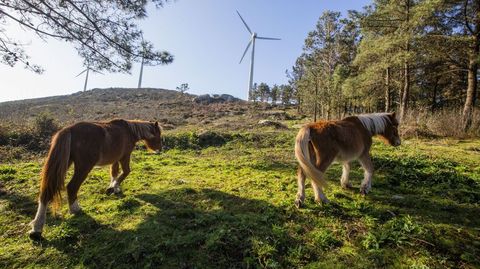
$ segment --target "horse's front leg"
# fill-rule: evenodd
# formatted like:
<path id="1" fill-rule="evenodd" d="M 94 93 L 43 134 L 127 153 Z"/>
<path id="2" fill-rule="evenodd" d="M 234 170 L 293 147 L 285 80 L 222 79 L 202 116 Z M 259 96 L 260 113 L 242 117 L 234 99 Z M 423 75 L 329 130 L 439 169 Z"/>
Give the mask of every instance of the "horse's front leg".
<path id="1" fill-rule="evenodd" d="M 107 194 L 109 194 L 113 193 L 117 194 L 121 192 L 120 186 L 123 180 L 129 175 L 130 171 L 130 165 L 129 167 L 130 159 L 130 155 L 128 155 L 120 160 L 119 162 L 122 169 L 122 174 L 112 181 L 110 186 L 107 190 Z"/>
<path id="2" fill-rule="evenodd" d="M 369 153 L 368 152 L 364 154 L 359 158 L 359 161 L 362 166 L 364 170 L 364 179 L 361 184 L 360 190 L 361 194 L 365 195 L 366 194 L 370 191 L 372 182 L 371 184 L 374 169 L 373 166 Z"/>
<path id="3" fill-rule="evenodd" d="M 116 181 L 118 177 L 119 173 L 119 162 L 116 162 L 111 165 L 110 170 L 111 179 L 110 184 L 106 191 L 107 194 L 109 195 L 113 193 L 117 193 L 121 191 L 118 186 L 116 186 Z M 115 190 L 115 186 L 116 187 L 119 189 L 116 192 Z"/>

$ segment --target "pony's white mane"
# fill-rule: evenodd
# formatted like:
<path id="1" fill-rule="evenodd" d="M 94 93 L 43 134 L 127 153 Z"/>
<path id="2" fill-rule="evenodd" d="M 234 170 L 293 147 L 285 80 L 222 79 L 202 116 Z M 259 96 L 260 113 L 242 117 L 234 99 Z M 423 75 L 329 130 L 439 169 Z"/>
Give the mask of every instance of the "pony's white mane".
<path id="1" fill-rule="evenodd" d="M 364 127 L 374 135 L 379 134 L 385 131 L 386 123 L 390 120 L 388 115 L 390 115 L 387 113 L 374 113 L 370 114 L 365 114 L 359 115 L 356 117 L 360 120 Z"/>
<path id="2" fill-rule="evenodd" d="M 142 121 L 127 121 L 128 125 L 132 132 L 137 138 L 138 139 L 148 139 L 153 137 L 154 136 L 151 124 L 150 122 Z"/>

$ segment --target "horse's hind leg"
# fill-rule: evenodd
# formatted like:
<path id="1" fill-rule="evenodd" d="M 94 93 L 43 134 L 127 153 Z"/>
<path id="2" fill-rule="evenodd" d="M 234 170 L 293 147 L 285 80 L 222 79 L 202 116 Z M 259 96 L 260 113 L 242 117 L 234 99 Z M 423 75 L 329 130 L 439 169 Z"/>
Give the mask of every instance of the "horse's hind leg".
<path id="1" fill-rule="evenodd" d="M 296 207 L 299 208 L 303 205 L 305 197 L 305 179 L 306 177 L 301 167 L 299 165 L 297 172 L 297 177 L 298 189 L 295 202 Z"/>
<path id="2" fill-rule="evenodd" d="M 314 191 L 315 198 L 315 202 L 318 203 L 328 203 L 330 202 L 323 192 L 322 187 L 317 185 L 315 182 L 316 181 L 311 180 L 311 184 Z"/>
<path id="3" fill-rule="evenodd" d="M 109 195 L 115 192 L 114 190 L 119 173 L 119 162 L 116 162 L 111 165 L 110 173 L 111 175 L 111 181 L 109 186 L 106 191 L 106 194 Z M 118 192 L 120 191 L 119 189 Z"/>
<path id="4" fill-rule="evenodd" d="M 350 182 L 349 183 L 349 178 L 350 166 L 349 162 L 344 162 L 343 164 L 342 171 L 341 182 L 341 186 L 345 189 L 351 188 L 352 186 Z"/>
<path id="5" fill-rule="evenodd" d="M 371 187 L 371 183 L 373 174 L 373 164 L 370 157 L 369 153 L 367 152 L 360 157 L 359 160 L 364 170 L 364 179 L 361 184 L 360 190 L 361 194 L 365 195 L 366 194 L 370 191 Z"/>
<path id="6" fill-rule="evenodd" d="M 75 214 L 80 213 L 81 209 L 78 203 L 78 196 L 77 198 L 78 191 L 81 185 L 86 178 L 88 174 L 94 166 L 94 164 L 79 164 L 75 163 L 74 167 L 74 174 L 67 186 L 67 190 L 68 198 L 70 213 Z"/>

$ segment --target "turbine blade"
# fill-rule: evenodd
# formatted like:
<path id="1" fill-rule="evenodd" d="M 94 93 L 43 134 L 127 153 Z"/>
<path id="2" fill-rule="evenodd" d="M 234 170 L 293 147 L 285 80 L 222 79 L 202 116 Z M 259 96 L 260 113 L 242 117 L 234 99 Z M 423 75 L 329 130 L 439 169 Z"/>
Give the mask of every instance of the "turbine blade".
<path id="1" fill-rule="evenodd" d="M 248 25 L 247 24 L 238 11 L 238 10 L 236 11 L 242 21 L 250 34 L 252 34 L 252 32 Z"/>
<path id="2" fill-rule="evenodd" d="M 86 69 L 84 70 L 76 76 L 74 77 L 77 77 L 81 75 L 87 71 L 89 69 Z"/>
<path id="3" fill-rule="evenodd" d="M 239 63 L 240 64 L 245 56 L 252 42 L 252 40 L 250 40 L 243 54 Z"/>
<path id="4" fill-rule="evenodd" d="M 257 36 L 256 38 L 258 39 L 269 40 L 282 40 L 279 38 L 275 38 L 265 37 L 261 37 Z"/>

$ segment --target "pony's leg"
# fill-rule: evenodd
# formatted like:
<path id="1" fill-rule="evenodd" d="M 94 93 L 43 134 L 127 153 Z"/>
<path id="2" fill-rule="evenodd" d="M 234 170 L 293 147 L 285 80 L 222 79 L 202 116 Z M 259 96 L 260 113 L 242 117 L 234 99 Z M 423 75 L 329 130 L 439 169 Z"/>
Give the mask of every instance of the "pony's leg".
<path id="1" fill-rule="evenodd" d="M 113 193 L 119 173 L 119 162 L 116 162 L 112 164 L 110 170 L 111 177 L 111 181 L 109 186 L 107 189 L 106 193 L 109 194 Z"/>
<path id="2" fill-rule="evenodd" d="M 352 186 L 350 182 L 349 181 L 350 163 L 348 162 L 344 162 L 343 164 L 342 171 L 341 182 L 341 186 L 345 189 L 351 188 Z"/>
<path id="3" fill-rule="evenodd" d="M 306 177 L 301 167 L 299 165 L 297 172 L 297 177 L 298 189 L 295 202 L 296 207 L 299 208 L 303 205 L 305 197 L 305 179 Z"/>
<path id="4" fill-rule="evenodd" d="M 128 155 L 120 160 L 120 165 L 122 169 L 122 173 L 118 178 L 114 180 L 112 185 L 107 189 L 107 194 L 115 193 L 119 193 L 121 192 L 120 185 L 124 179 L 128 176 L 131 170 L 129 165 L 130 161 L 130 155 Z"/>
<path id="5" fill-rule="evenodd" d="M 34 240 L 39 240 L 42 238 L 41 235 L 43 228 L 44 225 L 46 221 L 46 217 L 47 207 L 48 202 L 46 203 L 42 202 L 41 198 L 40 200 L 39 198 L 39 204 L 37 210 L 37 212 L 34 219 L 30 224 L 32 226 L 32 230 L 29 233 L 30 238 Z"/>
<path id="6" fill-rule="evenodd" d="M 75 163 L 74 175 L 70 181 L 67 185 L 67 192 L 69 205 L 69 209 L 71 214 L 76 214 L 82 211 L 80 206 L 79 206 L 77 194 L 80 187 L 86 178 L 88 174 L 94 166 L 94 164 L 84 164 L 78 165 Z"/>
<path id="7" fill-rule="evenodd" d="M 359 159 L 359 163 L 360 162 L 364 170 L 364 178 L 361 184 L 360 190 L 361 194 L 365 195 L 366 194 L 370 191 L 371 187 L 371 182 L 373 174 L 374 169 L 373 168 L 373 164 L 370 157 L 369 153 L 365 153 L 367 154 L 363 154 Z"/>
<path id="8" fill-rule="evenodd" d="M 325 203 L 325 204 L 330 202 L 328 198 L 327 199 L 325 195 L 323 192 L 322 187 L 316 184 L 315 181 L 311 180 L 311 184 L 314 191 L 315 201 L 317 203 Z"/>
<path id="9" fill-rule="evenodd" d="M 313 149 L 313 146 L 310 152 L 311 152 L 311 159 L 314 160 L 316 167 L 322 172 L 322 176 L 323 178 L 324 174 L 335 158 L 334 155 L 330 155 L 322 154 L 322 152 Z M 322 186 L 318 185 L 315 181 L 311 180 L 311 184 L 314 191 L 315 201 L 317 203 L 324 203 L 326 204 L 330 202 L 328 198 L 325 195 L 323 191 Z"/>

